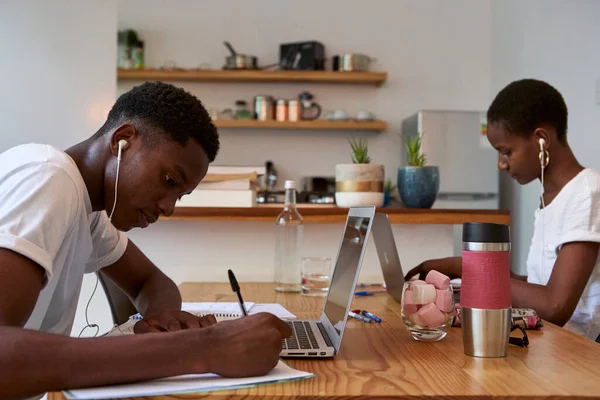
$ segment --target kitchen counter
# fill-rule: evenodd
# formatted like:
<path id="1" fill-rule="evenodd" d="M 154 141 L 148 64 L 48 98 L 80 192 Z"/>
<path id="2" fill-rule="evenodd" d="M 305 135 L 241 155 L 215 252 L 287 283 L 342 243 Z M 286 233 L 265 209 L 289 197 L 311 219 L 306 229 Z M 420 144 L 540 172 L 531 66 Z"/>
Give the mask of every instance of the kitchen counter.
<path id="1" fill-rule="evenodd" d="M 462 224 L 466 222 L 486 222 L 504 224 L 510 224 L 510 214 L 508 210 L 435 209 L 382 208 L 381 208 L 377 212 L 387 213 L 391 223 L 398 224 L 440 224 L 451 225 Z M 255 207 L 245 208 L 210 207 L 178 207 L 172 216 L 160 218 L 167 220 L 227 220 L 250 221 L 266 221 L 273 222 L 284 206 L 280 204 L 262 204 Z M 305 222 L 316 223 L 344 222 L 349 209 L 328 205 L 299 204 L 296 208 L 304 218 Z"/>

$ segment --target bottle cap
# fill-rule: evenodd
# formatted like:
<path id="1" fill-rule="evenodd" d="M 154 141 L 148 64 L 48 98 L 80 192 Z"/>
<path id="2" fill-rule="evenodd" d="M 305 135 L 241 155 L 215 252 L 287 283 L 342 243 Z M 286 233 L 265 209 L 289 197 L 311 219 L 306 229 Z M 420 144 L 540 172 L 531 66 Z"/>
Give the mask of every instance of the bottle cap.
<path id="1" fill-rule="evenodd" d="M 286 180 L 284 186 L 285 189 L 296 189 L 296 182 L 292 180 Z"/>
<path id="2" fill-rule="evenodd" d="M 468 222 L 463 224 L 463 228 L 462 241 L 467 243 L 471 242 L 486 243 L 510 243 L 510 229 L 508 225 L 489 223 L 478 223 Z"/>

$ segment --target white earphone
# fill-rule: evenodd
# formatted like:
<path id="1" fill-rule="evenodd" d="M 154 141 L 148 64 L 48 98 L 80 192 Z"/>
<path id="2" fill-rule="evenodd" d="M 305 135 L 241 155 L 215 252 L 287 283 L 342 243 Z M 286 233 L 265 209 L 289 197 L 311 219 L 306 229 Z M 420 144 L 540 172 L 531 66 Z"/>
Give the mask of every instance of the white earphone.
<path id="1" fill-rule="evenodd" d="M 118 180 L 119 176 L 120 164 L 122 156 L 122 151 L 128 146 L 128 142 L 122 138 L 118 143 L 117 166 L 114 191 L 115 192 L 113 206 L 111 212 L 109 216 L 109 222 L 112 222 L 112 217 L 116 207 L 117 200 Z M 102 234 L 101 239 L 104 239 L 105 234 L 108 227 L 108 224 L 107 224 Z"/>
<path id="2" fill-rule="evenodd" d="M 541 183 L 540 196 L 542 208 L 545 208 L 544 195 L 544 173 L 546 161 L 546 152 L 544 148 L 545 143 L 545 139 L 539 137 L 540 153 L 541 177 Z M 544 263 L 545 236 L 545 228 L 544 213 L 542 212 L 542 230 L 541 234 L 542 242 L 542 250 L 540 254 L 540 265 L 542 272 L 543 277 L 546 273 Z"/>
<path id="3" fill-rule="evenodd" d="M 112 216 L 115 210 L 117 198 L 117 193 L 118 181 L 122 151 L 128 146 L 128 142 L 123 139 L 118 142 L 117 166 L 115 182 L 115 194 L 112 211 L 109 216 L 109 221 L 106 225 L 102 233 L 100 240 L 103 240 L 109 225 L 110 225 L 112 220 Z M 86 325 L 79 333 L 78 337 L 80 337 L 87 328 L 95 328 L 96 331 L 93 337 L 96 337 L 99 332 L 100 328 L 98 324 L 90 324 L 88 316 L 88 310 L 91 302 L 97 289 L 98 284 L 99 280 L 98 273 L 96 270 L 96 281 L 91 295 L 87 303 L 85 310 L 85 315 Z M 97 250 L 96 247 L 94 247 L 95 251 L 95 258 L 98 264 Z M 97 270 L 101 269 L 98 266 Z"/>
<path id="4" fill-rule="evenodd" d="M 128 142 L 126 140 L 122 139 L 118 141 L 118 153 L 117 160 L 119 161 L 121 160 L 122 150 L 126 148 L 128 146 Z M 118 175 L 118 171 L 117 169 L 117 173 Z M 543 140 L 542 138 L 541 140 Z"/>
<path id="5" fill-rule="evenodd" d="M 545 143 L 545 139 L 541 138 L 539 138 L 538 143 L 539 141 L 540 149 L 540 153 L 541 175 L 541 194 L 540 192 L 542 207 L 545 208 L 544 199 L 543 197 L 544 193 L 544 179 L 545 161 L 546 163 L 545 156 L 546 153 L 544 147 Z"/>

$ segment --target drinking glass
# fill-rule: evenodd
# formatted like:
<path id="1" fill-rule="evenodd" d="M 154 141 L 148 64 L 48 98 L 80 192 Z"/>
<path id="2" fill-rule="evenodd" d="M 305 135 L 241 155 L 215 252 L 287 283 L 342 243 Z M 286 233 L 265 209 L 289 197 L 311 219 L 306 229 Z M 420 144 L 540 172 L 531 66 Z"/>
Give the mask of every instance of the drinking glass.
<path id="1" fill-rule="evenodd" d="M 302 295 L 311 296 L 326 296 L 328 292 L 331 278 L 331 259 L 324 257 L 302 257 L 301 262 L 301 291 Z"/>

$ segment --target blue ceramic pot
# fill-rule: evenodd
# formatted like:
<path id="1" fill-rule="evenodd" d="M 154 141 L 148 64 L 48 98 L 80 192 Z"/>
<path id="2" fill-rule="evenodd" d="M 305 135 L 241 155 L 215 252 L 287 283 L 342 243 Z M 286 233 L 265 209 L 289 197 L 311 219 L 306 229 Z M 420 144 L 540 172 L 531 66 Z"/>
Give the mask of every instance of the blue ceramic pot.
<path id="1" fill-rule="evenodd" d="M 413 166 L 403 167 L 398 169 L 397 185 L 400 196 L 404 204 L 409 208 L 431 208 L 436 200 L 440 186 L 439 168 L 435 166 L 414 167 Z"/>
<path id="2" fill-rule="evenodd" d="M 384 190 L 384 200 L 383 207 L 387 207 L 390 203 L 391 199 L 391 194 L 386 190 Z"/>

